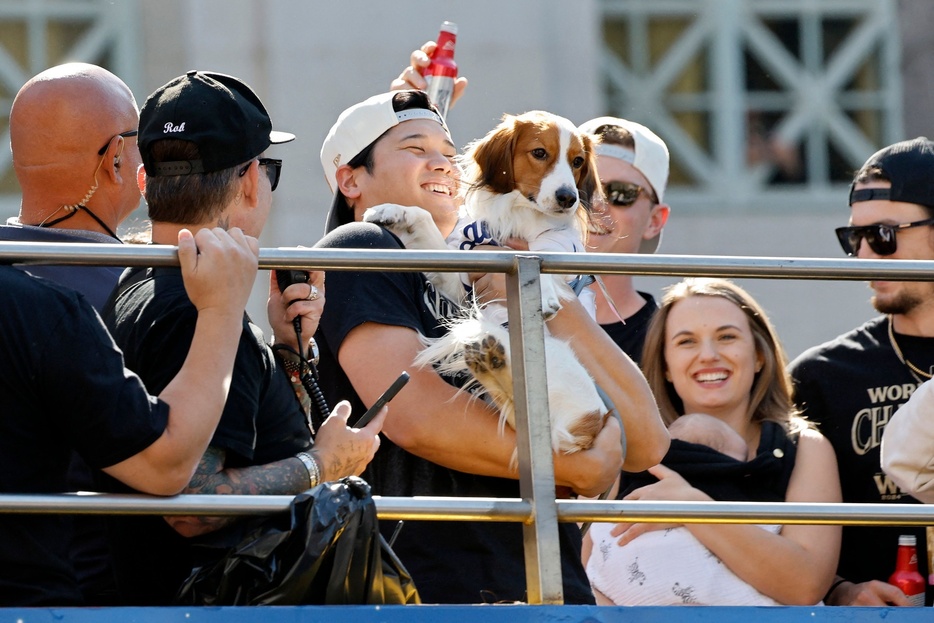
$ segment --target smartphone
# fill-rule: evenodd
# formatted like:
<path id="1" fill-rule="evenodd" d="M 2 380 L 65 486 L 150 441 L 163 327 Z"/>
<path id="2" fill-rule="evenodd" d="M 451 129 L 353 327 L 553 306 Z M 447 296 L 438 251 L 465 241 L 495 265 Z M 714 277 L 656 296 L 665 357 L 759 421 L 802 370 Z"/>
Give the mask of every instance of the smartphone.
<path id="1" fill-rule="evenodd" d="M 409 374 L 404 370 L 397 379 L 392 384 L 376 401 L 353 425 L 356 429 L 364 426 L 377 415 L 384 405 L 390 401 L 405 385 L 409 380 Z"/>

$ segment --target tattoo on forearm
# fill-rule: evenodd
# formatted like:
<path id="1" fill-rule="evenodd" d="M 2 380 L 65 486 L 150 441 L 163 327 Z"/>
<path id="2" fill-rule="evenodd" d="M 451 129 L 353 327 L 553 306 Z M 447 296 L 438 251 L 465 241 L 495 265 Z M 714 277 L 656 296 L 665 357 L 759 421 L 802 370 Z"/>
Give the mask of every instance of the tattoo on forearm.
<path id="1" fill-rule="evenodd" d="M 291 457 L 270 464 L 238 468 L 225 468 L 226 452 L 210 446 L 199 462 L 197 470 L 183 493 L 192 494 L 288 495 L 293 495 L 308 489 L 308 474 L 300 460 Z M 198 524 L 201 533 L 216 530 L 237 520 L 237 517 L 187 517 L 183 520 L 190 525 Z"/>

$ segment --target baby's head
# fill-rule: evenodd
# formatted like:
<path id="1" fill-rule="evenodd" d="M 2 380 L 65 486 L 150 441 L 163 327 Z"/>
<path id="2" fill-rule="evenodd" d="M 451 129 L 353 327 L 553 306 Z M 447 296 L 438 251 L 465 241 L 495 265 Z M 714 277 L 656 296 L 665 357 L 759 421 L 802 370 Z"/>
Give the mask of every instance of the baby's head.
<path id="1" fill-rule="evenodd" d="M 741 435 L 724 422 L 712 416 L 701 413 L 694 413 L 680 416 L 668 427 L 671 438 L 707 446 L 723 454 L 740 461 L 745 461 L 747 456 L 747 446 Z"/>

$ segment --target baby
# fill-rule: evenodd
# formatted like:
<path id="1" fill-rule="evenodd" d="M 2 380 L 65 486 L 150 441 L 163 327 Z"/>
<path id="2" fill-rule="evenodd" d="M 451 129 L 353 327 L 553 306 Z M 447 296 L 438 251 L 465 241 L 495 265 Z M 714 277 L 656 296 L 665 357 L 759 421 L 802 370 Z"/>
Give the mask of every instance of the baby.
<path id="1" fill-rule="evenodd" d="M 621 547 L 610 533 L 613 523 L 593 523 L 589 531 L 594 545 L 587 566 L 587 573 L 599 605 L 781 605 L 739 578 L 684 527 L 650 531 Z M 747 446 L 741 435 L 724 422 L 710 415 L 695 413 L 679 417 L 668 427 L 671 438 L 706 446 L 737 461 L 746 462 L 748 453 Z M 777 534 L 782 526 L 760 526 Z M 666 556 L 663 552 L 678 552 L 677 557 Z"/>
<path id="2" fill-rule="evenodd" d="M 668 430 L 671 438 L 707 446 L 723 454 L 740 461 L 746 461 L 748 452 L 747 447 L 741 435 L 724 422 L 712 416 L 701 413 L 682 415 L 670 425 Z"/>

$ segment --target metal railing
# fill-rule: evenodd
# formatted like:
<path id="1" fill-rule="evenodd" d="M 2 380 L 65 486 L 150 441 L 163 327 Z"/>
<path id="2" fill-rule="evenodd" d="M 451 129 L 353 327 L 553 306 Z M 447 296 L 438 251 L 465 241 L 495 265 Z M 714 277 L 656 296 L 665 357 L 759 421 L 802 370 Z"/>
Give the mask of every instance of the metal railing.
<path id="1" fill-rule="evenodd" d="M 934 506 L 917 505 L 788 503 L 555 500 L 550 435 L 547 423 L 528 414 L 548 412 L 544 365 L 530 365 L 544 358 L 539 273 L 733 277 L 810 280 L 814 279 L 927 281 L 934 272 L 933 261 L 787 258 L 543 253 L 534 255 L 502 251 L 392 251 L 279 248 L 263 248 L 260 253 L 260 269 L 279 269 L 506 272 L 511 346 L 513 362 L 521 499 L 425 497 L 376 497 L 380 519 L 402 519 L 521 522 L 523 526 L 529 604 L 563 603 L 557 532 L 559 522 L 601 521 L 606 522 L 749 523 L 869 525 L 934 525 Z M 166 498 L 141 495 L 95 494 L 0 495 L 0 513 L 35 513 L 199 515 L 238 515 L 270 513 L 287 509 L 292 496 L 182 495 Z M 177 266 L 175 247 L 158 246 L 0 242 L 0 263 L 143 266 Z"/>

